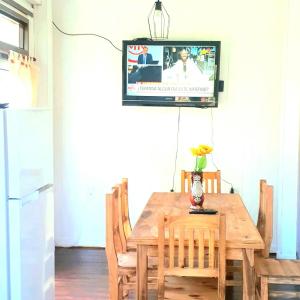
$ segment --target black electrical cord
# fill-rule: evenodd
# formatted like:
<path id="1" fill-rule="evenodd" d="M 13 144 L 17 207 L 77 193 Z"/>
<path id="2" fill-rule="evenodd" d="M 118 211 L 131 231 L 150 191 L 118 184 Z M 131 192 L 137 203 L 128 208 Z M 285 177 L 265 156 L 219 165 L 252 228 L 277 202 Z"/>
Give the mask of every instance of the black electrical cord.
<path id="1" fill-rule="evenodd" d="M 173 176 L 172 187 L 170 191 L 173 192 L 174 192 L 174 184 L 176 171 L 177 163 L 178 147 L 179 141 L 179 137 L 180 121 L 180 106 L 178 110 L 177 128 L 177 138 L 176 136 L 177 140 L 176 147 L 175 158 L 174 171 Z"/>
<path id="2" fill-rule="evenodd" d="M 122 52 L 122 50 L 114 45 L 112 42 L 112 41 L 105 37 L 97 34 L 91 33 L 67 33 L 60 29 L 54 22 L 53 20 L 52 23 L 58 31 L 66 35 L 71 36 L 95 36 L 103 39 L 107 41 L 116 49 L 121 52 Z"/>
<path id="3" fill-rule="evenodd" d="M 214 149 L 214 127 L 213 112 L 211 108 L 211 110 L 211 145 Z M 214 166 L 217 170 L 219 169 L 216 164 L 214 160 L 213 154 L 211 153 L 212 162 Z"/>
<path id="4" fill-rule="evenodd" d="M 214 147 L 214 125 L 213 127 L 214 124 L 212 107 L 211 110 L 211 142 L 213 149 Z M 230 185 L 231 186 L 230 191 L 230 193 L 234 193 L 234 189 L 232 183 L 231 183 L 223 178 L 221 176 L 221 180 L 226 183 Z M 214 163 L 214 158 L 212 152 L 211 154 L 212 162 L 214 166 L 218 171 L 219 169 L 215 162 Z"/>

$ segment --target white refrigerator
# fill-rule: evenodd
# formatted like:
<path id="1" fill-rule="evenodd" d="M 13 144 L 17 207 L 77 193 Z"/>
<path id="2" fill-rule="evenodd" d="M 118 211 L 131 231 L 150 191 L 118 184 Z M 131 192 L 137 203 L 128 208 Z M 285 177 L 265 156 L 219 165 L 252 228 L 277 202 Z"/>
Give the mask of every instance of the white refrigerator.
<path id="1" fill-rule="evenodd" d="M 54 236 L 53 195 L 52 191 L 53 173 L 52 115 L 50 109 L 0 109 L 0 116 L 0 300 L 54 300 Z"/>

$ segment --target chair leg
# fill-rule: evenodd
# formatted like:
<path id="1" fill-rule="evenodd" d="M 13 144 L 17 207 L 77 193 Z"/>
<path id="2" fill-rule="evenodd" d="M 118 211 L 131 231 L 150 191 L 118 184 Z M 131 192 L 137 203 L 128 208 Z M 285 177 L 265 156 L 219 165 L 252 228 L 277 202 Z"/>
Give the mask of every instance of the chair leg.
<path id="1" fill-rule="evenodd" d="M 124 288 L 124 286 L 122 291 L 123 297 L 123 299 L 128 299 L 129 295 L 129 290 Z M 127 276 L 123 276 L 122 279 L 123 283 L 125 284 L 129 282 L 129 280 Z"/>
<path id="2" fill-rule="evenodd" d="M 118 277 L 117 273 L 115 273 L 109 272 L 109 299 L 112 300 L 119 300 L 119 294 L 118 296 L 119 288 Z"/>
<path id="3" fill-rule="evenodd" d="M 159 284 L 158 282 L 158 295 L 157 299 L 160 300 L 164 300 L 164 284 Z"/>
<path id="4" fill-rule="evenodd" d="M 123 278 L 121 278 L 118 285 L 118 300 L 122 300 L 124 299 L 123 294 Z"/>
<path id="5" fill-rule="evenodd" d="M 261 300 L 268 300 L 268 278 L 264 276 L 262 276 L 261 279 Z"/>
<path id="6" fill-rule="evenodd" d="M 260 276 L 259 278 L 256 274 L 255 276 L 255 300 L 259 300 L 261 299 L 260 292 Z"/>
<path id="7" fill-rule="evenodd" d="M 261 298 L 260 299 L 260 294 L 257 288 L 256 287 L 255 294 L 255 300 L 260 300 Z"/>
<path id="8" fill-rule="evenodd" d="M 226 259 L 224 264 L 220 264 L 219 269 L 220 267 L 219 272 L 218 289 L 218 300 L 225 300 L 226 281 Z"/>

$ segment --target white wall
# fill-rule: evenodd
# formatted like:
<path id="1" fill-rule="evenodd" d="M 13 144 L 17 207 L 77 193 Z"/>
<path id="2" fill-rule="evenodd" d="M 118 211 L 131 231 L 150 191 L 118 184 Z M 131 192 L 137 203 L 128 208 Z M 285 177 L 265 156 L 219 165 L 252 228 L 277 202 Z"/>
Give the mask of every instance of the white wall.
<path id="1" fill-rule="evenodd" d="M 54 78 L 56 209 L 56 240 L 58 245 L 100 246 L 105 244 L 105 227 L 104 204 L 105 193 L 110 192 L 112 186 L 124 177 L 129 177 L 129 201 L 131 218 L 134 224 L 152 191 L 169 191 L 172 185 L 176 140 L 178 108 L 146 107 L 121 107 L 121 53 L 104 40 L 96 37 L 72 37 L 63 35 L 54 28 Z M 214 144 L 214 161 L 222 171 L 222 177 L 232 183 L 237 192 L 241 195 L 252 217 L 256 220 L 258 204 L 258 183 L 260 178 L 265 178 L 275 187 L 275 215 L 278 201 L 281 114 L 280 110 L 283 92 L 283 81 L 284 41 L 287 18 L 287 1 L 255 0 L 249 2 L 234 0 L 223 1 L 213 0 L 209 2 L 202 0 L 178 1 L 164 0 L 163 4 L 171 15 L 170 40 L 218 40 L 222 41 L 221 58 L 221 77 L 225 82 L 225 91 L 219 95 L 219 108 L 206 110 L 187 108 L 181 109 L 179 145 L 175 190 L 179 192 L 179 169 L 191 169 L 194 163 L 188 148 L 201 143 Z M 148 36 L 147 17 L 153 4 L 143 0 L 121 1 L 77 0 L 53 1 L 53 20 L 65 31 L 71 33 L 89 32 L 104 35 L 120 48 L 122 40 Z M 228 193 L 230 186 L 223 182 L 223 191 Z M 276 248 L 276 234 L 273 242 Z"/>

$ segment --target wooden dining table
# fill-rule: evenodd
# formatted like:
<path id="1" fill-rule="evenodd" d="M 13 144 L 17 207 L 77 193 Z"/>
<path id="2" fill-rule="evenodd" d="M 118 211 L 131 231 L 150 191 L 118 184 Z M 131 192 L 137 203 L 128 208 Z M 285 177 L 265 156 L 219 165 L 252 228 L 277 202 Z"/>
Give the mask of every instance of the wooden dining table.
<path id="1" fill-rule="evenodd" d="M 254 250 L 264 248 L 264 243 L 243 202 L 239 194 L 205 194 L 204 208 L 213 209 L 226 216 L 226 259 L 231 260 L 241 260 L 243 265 L 243 300 L 249 299 L 254 300 L 255 296 L 254 259 Z M 147 282 L 148 276 L 147 267 L 148 255 L 153 252 L 157 251 L 157 245 L 158 231 L 157 227 L 158 221 L 158 216 L 162 213 L 175 216 L 189 214 L 189 209 L 190 205 L 188 193 L 162 192 L 154 192 L 149 199 L 136 224 L 133 229 L 132 233 L 128 240 L 128 246 L 137 248 L 137 299 L 142 300 L 146 300 L 148 296 Z"/>

